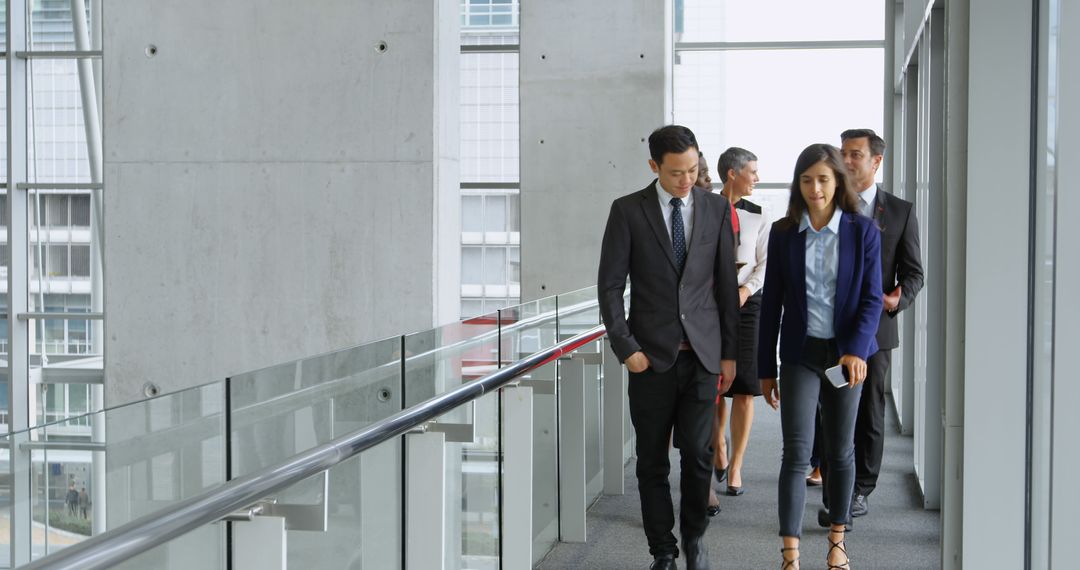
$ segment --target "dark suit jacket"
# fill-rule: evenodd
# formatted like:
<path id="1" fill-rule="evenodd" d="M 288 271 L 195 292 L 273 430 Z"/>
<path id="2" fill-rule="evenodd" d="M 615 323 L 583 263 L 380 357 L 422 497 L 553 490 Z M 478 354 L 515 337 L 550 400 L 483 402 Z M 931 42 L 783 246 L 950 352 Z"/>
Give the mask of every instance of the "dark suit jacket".
<path id="1" fill-rule="evenodd" d="M 882 276 L 883 293 L 891 292 L 898 284 L 902 287 L 900 300 L 896 312 L 883 312 L 877 334 L 878 347 L 883 350 L 893 349 L 899 346 L 897 314 L 909 306 L 923 286 L 924 280 L 919 241 L 918 224 L 912 203 L 899 198 L 887 192 L 878 184 L 874 208 L 874 220 L 881 232 Z"/>
<path id="2" fill-rule="evenodd" d="M 768 257 L 760 316 L 758 356 L 760 378 L 777 378 L 776 348 L 778 335 L 780 339 L 780 361 L 792 363 L 800 363 L 807 334 L 806 265 L 806 232 L 800 232 L 798 225 L 785 218 L 773 224 L 769 238 Z M 833 322 L 836 342 L 841 355 L 850 354 L 865 359 L 878 350 L 875 336 L 883 305 L 881 296 L 880 233 L 869 218 L 858 214 L 844 212 L 841 218 L 839 229 L 836 293 Z"/>
<path id="3" fill-rule="evenodd" d="M 653 371 L 664 372 L 674 365 L 684 333 L 704 368 L 711 373 L 720 374 L 720 360 L 737 358 L 738 291 L 729 203 L 723 196 L 693 188 L 693 224 L 686 261 L 681 276 L 676 267 L 672 244 L 663 219 L 655 182 L 646 188 L 615 200 L 612 205 L 603 239 L 598 275 L 598 294 L 600 311 L 615 353 L 622 362 L 640 349 L 650 360 Z M 625 315 L 623 298 L 628 274 L 631 284 L 629 320 Z"/>

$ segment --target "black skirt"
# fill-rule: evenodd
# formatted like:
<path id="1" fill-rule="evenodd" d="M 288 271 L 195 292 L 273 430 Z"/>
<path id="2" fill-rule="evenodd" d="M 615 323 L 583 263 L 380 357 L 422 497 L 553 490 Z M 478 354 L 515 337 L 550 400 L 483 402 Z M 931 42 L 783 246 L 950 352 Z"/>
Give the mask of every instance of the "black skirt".
<path id="1" fill-rule="evenodd" d="M 762 296 L 758 293 L 748 298 L 746 302 L 740 310 L 739 337 L 739 344 L 738 357 L 736 363 L 736 377 L 730 388 L 723 396 L 727 397 L 738 395 L 762 396 L 761 385 L 757 370 L 757 348 L 759 315 Z"/>

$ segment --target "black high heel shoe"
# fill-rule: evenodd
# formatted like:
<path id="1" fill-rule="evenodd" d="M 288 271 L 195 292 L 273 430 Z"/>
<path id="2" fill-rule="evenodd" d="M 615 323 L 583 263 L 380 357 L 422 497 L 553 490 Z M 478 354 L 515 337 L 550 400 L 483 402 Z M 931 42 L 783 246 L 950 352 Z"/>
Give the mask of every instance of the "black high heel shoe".
<path id="1" fill-rule="evenodd" d="M 727 473 L 727 468 L 720 468 L 714 466 L 715 475 L 718 483 L 722 483 L 726 479 Z"/>

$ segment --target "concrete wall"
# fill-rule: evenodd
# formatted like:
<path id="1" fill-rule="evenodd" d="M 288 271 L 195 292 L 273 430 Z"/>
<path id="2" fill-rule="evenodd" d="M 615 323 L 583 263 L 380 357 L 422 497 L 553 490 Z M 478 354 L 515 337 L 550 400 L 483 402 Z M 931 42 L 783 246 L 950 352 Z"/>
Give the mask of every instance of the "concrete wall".
<path id="1" fill-rule="evenodd" d="M 282 0 L 199 1 L 180 3 L 117 0 L 105 13 L 105 211 L 107 404 L 111 406 L 140 398 L 145 381 L 170 391 L 237 373 L 447 321 L 457 317 L 459 218 L 457 202 L 457 1 L 395 3 L 347 0 L 324 0 L 316 6 Z"/>
<path id="2" fill-rule="evenodd" d="M 558 1 L 521 2 L 520 92 L 521 112 L 521 298 L 528 300 L 595 284 L 601 238 L 612 199 L 644 187 L 654 178 L 648 166 L 647 138 L 652 130 L 671 121 L 671 80 L 671 1 L 619 0 L 610 2 Z"/>

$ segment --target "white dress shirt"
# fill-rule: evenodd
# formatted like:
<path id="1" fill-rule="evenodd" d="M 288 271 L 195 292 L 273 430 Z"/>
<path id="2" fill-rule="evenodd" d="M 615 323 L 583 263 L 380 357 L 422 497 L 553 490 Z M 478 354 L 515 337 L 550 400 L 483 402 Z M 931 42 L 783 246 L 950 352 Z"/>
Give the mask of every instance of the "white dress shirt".
<path id="1" fill-rule="evenodd" d="M 736 261 L 746 263 L 739 269 L 738 282 L 740 287 L 746 286 L 751 295 L 758 293 L 763 285 L 767 259 L 768 241 L 772 222 L 767 209 L 759 206 L 761 213 L 755 213 L 740 207 L 743 202 L 754 203 L 743 199 L 735 205 L 736 213 L 739 219 L 739 231 L 740 237 L 736 253 Z"/>
<path id="2" fill-rule="evenodd" d="M 861 213 L 866 216 L 872 219 L 874 218 L 874 205 L 876 197 L 877 189 L 876 183 L 872 183 L 869 187 L 859 192 L 858 194 L 863 203 L 860 205 Z"/>

